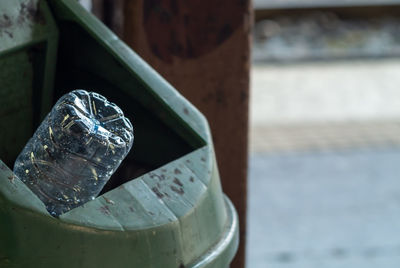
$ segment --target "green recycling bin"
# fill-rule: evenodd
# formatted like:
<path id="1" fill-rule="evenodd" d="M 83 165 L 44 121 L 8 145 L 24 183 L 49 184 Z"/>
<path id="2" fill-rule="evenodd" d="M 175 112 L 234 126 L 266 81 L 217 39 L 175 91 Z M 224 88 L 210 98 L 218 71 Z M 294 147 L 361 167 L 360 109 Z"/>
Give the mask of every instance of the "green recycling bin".
<path id="1" fill-rule="evenodd" d="M 238 245 L 238 219 L 234 208 L 229 200 L 222 193 L 209 127 L 203 115 L 147 64 L 100 22 L 85 10 L 74 0 L 1 0 L 0 5 L 0 267 L 75 267 L 101 267 L 224 268 L 228 267 L 234 256 Z M 66 92 L 78 88 L 97 91 L 119 105 L 135 126 L 135 145 L 130 153 L 99 197 L 56 218 L 51 217 L 40 200 L 13 173 L 11 169 L 15 159 L 38 125 L 57 99 Z"/>

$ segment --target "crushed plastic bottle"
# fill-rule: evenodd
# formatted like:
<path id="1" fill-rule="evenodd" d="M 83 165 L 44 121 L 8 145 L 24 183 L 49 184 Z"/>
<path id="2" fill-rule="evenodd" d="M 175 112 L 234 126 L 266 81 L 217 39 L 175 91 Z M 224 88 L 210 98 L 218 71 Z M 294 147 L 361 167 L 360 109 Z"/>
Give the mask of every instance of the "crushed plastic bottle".
<path id="1" fill-rule="evenodd" d="M 36 131 L 16 160 L 14 167 L 14 173 L 43 201 L 51 215 L 58 216 L 95 198 L 118 167 L 132 147 L 134 137 L 132 124 L 124 115 L 121 109 L 99 94 L 82 90 L 75 90 L 60 98 L 51 111 Z"/>

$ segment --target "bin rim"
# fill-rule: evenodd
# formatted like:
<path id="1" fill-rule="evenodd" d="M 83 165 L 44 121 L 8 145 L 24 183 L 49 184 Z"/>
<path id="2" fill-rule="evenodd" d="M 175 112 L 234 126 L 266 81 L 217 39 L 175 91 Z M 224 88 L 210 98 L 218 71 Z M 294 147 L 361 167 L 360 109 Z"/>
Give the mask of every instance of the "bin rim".
<path id="1" fill-rule="evenodd" d="M 199 258 L 195 262 L 185 267 L 196 268 L 219 267 L 226 267 L 230 264 L 236 253 L 239 243 L 239 222 L 237 213 L 232 203 L 228 197 L 224 193 L 224 200 L 228 218 L 226 226 L 218 242 L 213 245 Z M 215 265 L 220 263 L 220 266 Z"/>

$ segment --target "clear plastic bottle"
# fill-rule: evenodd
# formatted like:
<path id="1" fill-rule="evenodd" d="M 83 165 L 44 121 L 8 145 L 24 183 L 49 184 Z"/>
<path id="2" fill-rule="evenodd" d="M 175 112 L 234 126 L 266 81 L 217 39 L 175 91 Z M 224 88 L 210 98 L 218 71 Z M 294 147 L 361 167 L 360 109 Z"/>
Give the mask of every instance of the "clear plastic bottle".
<path id="1" fill-rule="evenodd" d="M 16 160 L 14 167 L 14 173 L 43 201 L 51 215 L 58 216 L 95 198 L 131 149 L 134 137 L 132 124 L 123 114 L 122 110 L 102 96 L 96 93 L 83 90 L 75 90 L 60 98 L 32 137 Z"/>

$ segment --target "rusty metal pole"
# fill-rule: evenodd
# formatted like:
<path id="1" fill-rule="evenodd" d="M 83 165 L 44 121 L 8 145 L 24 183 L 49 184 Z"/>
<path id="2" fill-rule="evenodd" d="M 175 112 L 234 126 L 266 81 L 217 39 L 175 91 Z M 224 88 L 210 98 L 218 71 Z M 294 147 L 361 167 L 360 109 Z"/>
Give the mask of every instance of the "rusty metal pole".
<path id="1" fill-rule="evenodd" d="M 104 8 L 104 0 L 92 0 L 92 13 L 97 17 L 104 22 L 103 18 Z"/>
<path id="2" fill-rule="evenodd" d="M 92 12 L 110 28 L 115 33 L 121 38 L 123 38 L 124 8 L 124 0 L 92 0 Z"/>
<path id="3" fill-rule="evenodd" d="M 252 17 L 251 0 L 194 0 L 190 1 L 178 0 L 125 0 L 124 39 L 134 50 L 159 72 L 187 98 L 205 114 L 211 126 L 218 163 L 224 190 L 234 203 L 239 213 L 241 242 L 238 253 L 231 267 L 240 268 L 245 266 L 246 215 L 248 131 L 249 72 L 250 58 L 250 33 Z"/>

